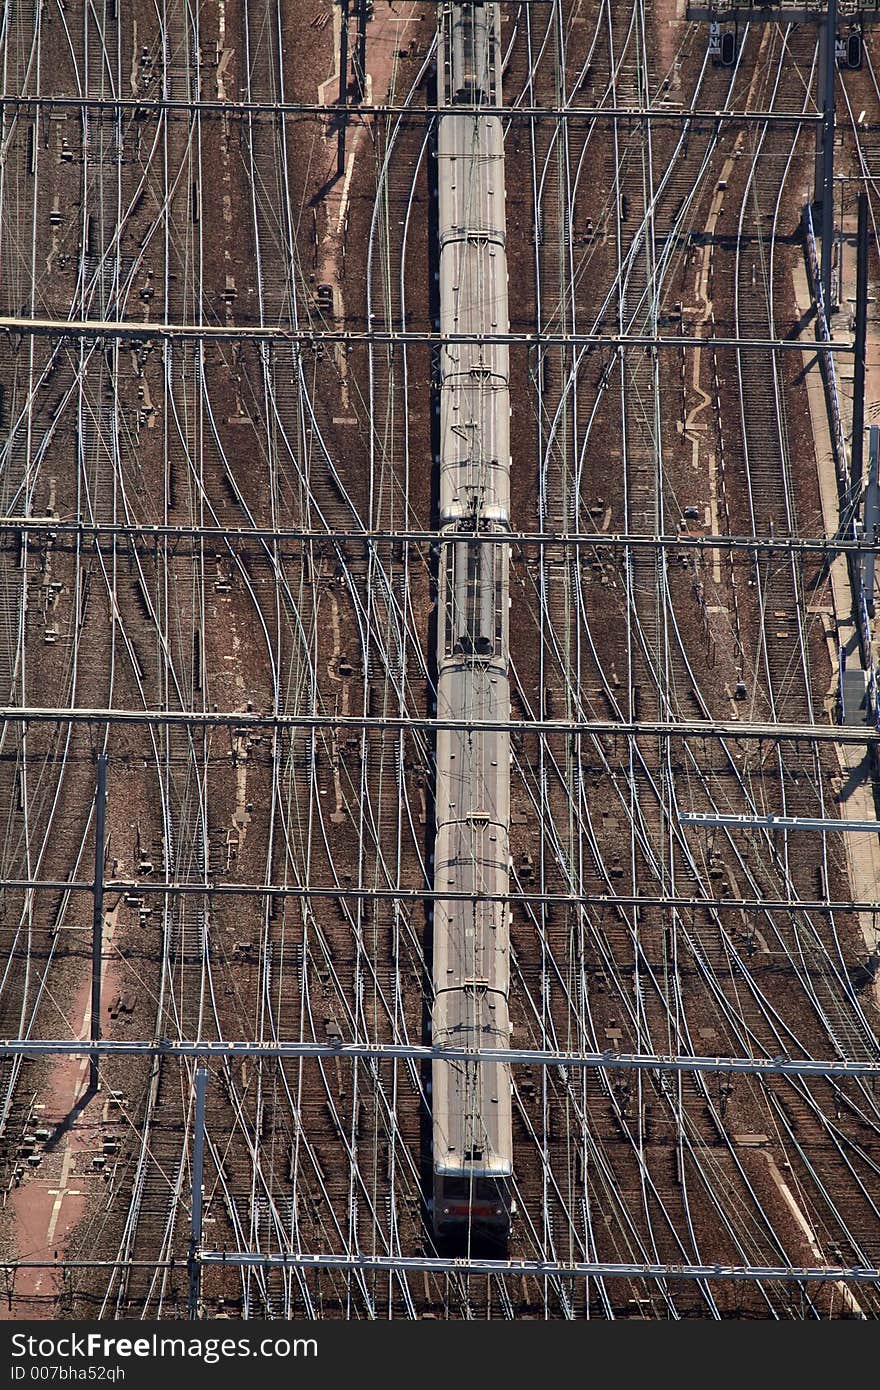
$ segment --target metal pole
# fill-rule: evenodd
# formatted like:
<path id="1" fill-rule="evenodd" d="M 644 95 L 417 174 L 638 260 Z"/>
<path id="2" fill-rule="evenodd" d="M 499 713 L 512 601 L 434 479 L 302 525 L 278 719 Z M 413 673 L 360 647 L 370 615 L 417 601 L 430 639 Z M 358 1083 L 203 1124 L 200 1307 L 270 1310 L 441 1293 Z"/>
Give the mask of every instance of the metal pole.
<path id="1" fill-rule="evenodd" d="M 832 276 L 834 151 L 835 117 L 834 109 L 835 101 L 837 0 L 828 0 L 828 8 L 824 26 L 825 43 L 824 54 L 824 89 L 822 135 L 822 264 L 821 268 L 824 304 L 827 323 L 830 331 Z"/>
<path id="2" fill-rule="evenodd" d="M 344 109 L 347 105 L 348 89 L 348 34 L 349 0 L 339 0 L 341 16 L 339 77 L 339 104 L 342 109 L 339 118 L 340 122 L 338 134 L 337 167 L 337 177 L 343 177 L 345 162 L 345 145 L 347 117 Z"/>
<path id="3" fill-rule="evenodd" d="M 852 502 L 857 504 L 862 484 L 863 462 L 866 355 L 868 280 L 868 200 L 864 188 L 858 196 L 857 267 L 853 409 L 852 414 L 851 463 Z"/>
<path id="4" fill-rule="evenodd" d="M 104 853 L 105 841 L 106 773 L 107 757 L 101 753 L 98 758 L 96 799 L 95 808 L 95 864 L 93 898 L 91 1004 L 90 1041 L 99 1042 L 101 1035 L 101 975 L 103 932 Z M 91 1054 L 89 1085 L 91 1091 L 97 1091 L 99 1084 L 99 1059 L 97 1052 Z"/>
<path id="5" fill-rule="evenodd" d="M 359 100 L 363 100 L 366 92 L 366 47 L 367 13 L 367 0 L 359 0 L 358 7 L 358 43 L 356 67 L 356 76 L 358 95 Z"/>
<path id="6" fill-rule="evenodd" d="M 190 1320 L 198 1320 L 201 1295 L 201 1261 L 199 1257 L 202 1237 L 202 1203 L 205 1125 L 205 1104 L 208 1075 L 207 1068 L 199 1067 L 195 1075 L 195 1114 L 192 1169 L 191 1216 L 191 1232 L 188 1264 L 189 1270 L 189 1296 L 188 1315 Z"/>
<path id="7" fill-rule="evenodd" d="M 823 174 L 824 118 L 820 110 L 815 135 L 813 204 L 814 212 L 818 212 L 822 202 Z M 826 70 L 826 52 L 828 29 L 824 19 L 818 23 L 819 50 L 818 63 L 819 80 L 822 81 Z"/>
<path id="8" fill-rule="evenodd" d="M 863 517 L 865 538 L 870 542 L 875 542 L 878 519 L 878 457 L 880 457 L 880 427 L 871 425 L 869 443 L 869 467 L 868 480 L 865 496 Z M 876 550 L 867 548 L 864 559 L 863 579 L 864 593 L 869 615 L 874 617 L 874 579 Z"/>

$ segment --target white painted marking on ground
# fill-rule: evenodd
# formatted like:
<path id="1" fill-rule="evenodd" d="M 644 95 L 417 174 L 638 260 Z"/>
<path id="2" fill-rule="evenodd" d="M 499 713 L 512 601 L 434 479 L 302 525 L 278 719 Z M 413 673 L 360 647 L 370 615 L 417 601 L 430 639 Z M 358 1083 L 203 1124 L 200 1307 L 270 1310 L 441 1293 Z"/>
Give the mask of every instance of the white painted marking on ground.
<path id="1" fill-rule="evenodd" d="M 344 181 L 336 230 L 337 235 L 341 234 L 348 202 L 350 183 L 353 171 L 355 154 L 353 150 L 348 159 L 347 169 Z"/>
<path id="2" fill-rule="evenodd" d="M 52 1244 L 60 1213 L 62 1203 L 67 1193 L 67 1180 L 72 1158 L 69 1148 L 65 1148 L 62 1165 L 62 1169 L 59 1188 L 55 1190 L 57 1194 L 55 1200 L 47 1230 L 46 1241 L 47 1248 Z"/>

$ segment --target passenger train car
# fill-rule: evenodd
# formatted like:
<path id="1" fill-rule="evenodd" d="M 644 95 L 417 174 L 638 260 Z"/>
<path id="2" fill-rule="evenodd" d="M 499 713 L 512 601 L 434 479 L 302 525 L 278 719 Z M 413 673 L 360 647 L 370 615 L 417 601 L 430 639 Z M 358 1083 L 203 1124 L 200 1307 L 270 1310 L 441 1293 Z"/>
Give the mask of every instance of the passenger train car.
<path id="1" fill-rule="evenodd" d="M 443 719 L 507 722 L 510 716 L 508 618 L 510 455 L 509 363 L 507 346 L 469 342 L 443 346 L 440 363 L 440 542 L 437 717 Z M 485 897 L 509 893 L 510 743 L 508 731 L 437 729 L 434 882 L 437 895 L 446 890 L 473 895 L 469 901 L 434 899 L 432 1037 L 436 1045 L 497 1048 L 509 1047 L 509 908 Z M 443 6 L 438 55 L 438 103 L 450 111 L 439 118 L 437 140 L 440 262 L 440 334 L 504 334 L 508 329 L 503 131 L 498 117 L 478 114 L 480 106 L 501 104 L 499 12 L 497 4 L 474 3 Z M 510 1223 L 509 1181 L 513 1171 L 510 1073 L 506 1063 L 434 1063 L 432 1079 L 434 1195 L 433 1219 L 436 1235 L 454 1238 L 473 1232 L 505 1241 Z"/>

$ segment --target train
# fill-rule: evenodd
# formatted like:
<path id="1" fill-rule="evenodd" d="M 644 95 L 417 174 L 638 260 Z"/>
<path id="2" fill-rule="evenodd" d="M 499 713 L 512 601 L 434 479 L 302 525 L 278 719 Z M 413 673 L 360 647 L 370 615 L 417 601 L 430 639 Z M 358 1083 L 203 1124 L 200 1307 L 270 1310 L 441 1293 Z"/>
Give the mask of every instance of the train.
<path id="1" fill-rule="evenodd" d="M 510 1047 L 509 989 L 510 921 L 510 733 L 505 730 L 443 728 L 444 720 L 504 723 L 510 720 L 509 623 L 510 429 L 509 352 L 506 344 L 478 342 L 479 334 L 504 335 L 509 330 L 503 130 L 499 118 L 479 110 L 501 104 L 500 13 L 497 3 L 444 4 L 438 43 L 438 216 L 441 337 L 463 334 L 469 341 L 441 344 L 439 368 L 439 527 L 434 878 L 432 1039 L 436 1046 L 503 1049 Z M 514 1210 L 511 1078 L 507 1062 L 434 1060 L 432 1067 L 433 1227 L 436 1237 L 463 1242 L 479 1236 L 506 1243 Z M 467 896 L 444 900 L 444 890 Z"/>

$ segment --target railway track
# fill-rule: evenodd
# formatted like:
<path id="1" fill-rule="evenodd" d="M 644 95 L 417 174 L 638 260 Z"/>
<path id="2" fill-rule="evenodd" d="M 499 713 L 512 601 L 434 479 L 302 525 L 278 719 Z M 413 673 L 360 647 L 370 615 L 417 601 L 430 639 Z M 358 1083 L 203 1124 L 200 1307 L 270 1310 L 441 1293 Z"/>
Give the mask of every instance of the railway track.
<path id="1" fill-rule="evenodd" d="M 15 705 L 42 686 L 61 703 L 320 714 L 321 730 L 271 736 L 3 730 L 4 877 L 87 872 L 95 751 L 111 751 L 109 871 L 169 874 L 191 887 L 217 881 L 418 888 L 431 880 L 433 751 L 422 733 L 371 728 L 347 741 L 333 718 L 431 713 L 433 555 L 411 543 L 338 542 L 334 531 L 430 526 L 433 511 L 429 351 L 417 346 L 311 350 L 70 347 L 30 339 L 4 368 L 2 506 L 93 520 L 326 529 L 326 543 L 115 541 L 108 554 L 46 534 L 0 564 L 0 682 Z M 688 912 L 513 904 L 510 1006 L 517 1037 L 532 1045 L 874 1055 L 871 1021 L 849 982 L 855 923 L 797 909 L 798 897 L 847 898 L 844 864 L 832 843 L 808 864 L 796 837 L 686 830 L 675 819 L 681 808 L 830 814 L 834 767 L 816 748 L 758 763 L 733 743 L 681 753 L 527 733 L 513 740 L 511 870 L 517 892 L 683 892 L 706 903 Z M 328 123 L 208 114 L 32 122 L 1 111 L 0 210 L 6 310 L 188 320 L 412 328 L 435 310 L 423 224 L 432 199 L 431 131 L 417 113 L 348 138 L 344 179 L 332 185 L 336 141 Z M 877 1111 L 870 1086 L 821 1082 L 593 1077 L 514 1069 L 514 1258 L 877 1263 Z M 754 335 L 788 331 L 789 237 L 804 151 L 783 130 L 641 132 L 598 121 L 590 129 L 534 119 L 506 124 L 512 327 L 646 331 L 706 310 Z M 799 464 L 802 410 L 787 365 L 746 353 L 683 361 L 546 348 L 540 360 L 513 360 L 513 523 L 523 528 L 673 532 L 693 505 L 717 509 L 712 529 L 795 535 L 813 525 L 815 487 Z M 729 716 L 737 679 L 757 717 L 817 718 L 828 674 L 823 640 L 805 612 L 817 576 L 797 562 L 688 567 L 680 561 L 525 546 L 512 565 L 514 718 Z M 422 1041 L 429 952 L 423 915 L 385 901 L 236 900 L 175 894 L 118 903 L 112 990 L 138 998 L 111 1026 L 140 1034 Z M 211 1243 L 274 1252 L 430 1253 L 426 1077 L 410 1064 L 312 1062 L 218 1067 L 210 1078 L 206 1199 Z M 247 100 L 314 99 L 314 71 L 288 58 L 304 35 L 318 72 L 333 64 L 332 26 L 314 30 L 275 0 L 244 0 L 211 14 L 172 1 L 116 22 L 104 9 L 15 2 L 2 17 L 3 91 L 197 94 Z M 212 1269 L 203 1276 L 202 1311 L 255 1317 L 828 1316 L 843 1295 L 791 1287 L 471 1276 Z M 503 6 L 504 91 L 513 105 L 676 101 L 713 110 L 734 99 L 800 111 L 806 98 L 785 84 L 792 53 L 805 74 L 813 61 L 813 36 L 746 33 L 735 69 L 713 68 L 695 25 L 660 44 L 652 6 Z M 126 1115 L 95 1128 L 119 1147 L 89 1191 L 99 1248 L 125 1261 L 174 1255 L 177 1269 L 69 1279 L 21 1309 L 184 1316 L 192 1075 L 160 1062 L 105 1079 L 126 1092 Z M 74 929 L 89 925 L 73 894 L 31 896 L 5 889 L 0 1018 L 11 1033 L 52 1030 L 54 1001 L 86 968 Z M 414 108 L 431 96 L 434 7 L 412 5 L 409 31 L 382 50 L 388 15 L 376 0 L 373 87 Z M 45 1074 L 30 1062 L 0 1075 L 11 1200 Z M 792 909 L 730 918 L 713 900 L 742 893 L 792 899 Z M 858 1307 L 876 1316 L 876 1289 L 859 1288 Z M 39 220 L 56 202 L 76 217 Z"/>
<path id="2" fill-rule="evenodd" d="M 652 602 L 651 598 L 646 599 L 646 606 L 648 606 L 648 614 L 643 624 L 639 616 L 639 628 L 642 628 L 639 632 L 639 640 L 643 647 L 649 644 L 644 639 L 645 630 L 648 631 L 648 637 L 651 637 L 651 632 L 655 632 L 658 627 L 658 621 L 656 621 L 656 599 L 658 599 L 658 595 L 656 595 L 656 584 L 654 585 L 644 585 L 651 592 L 651 588 L 655 589 L 655 595 Z M 730 954 L 724 959 L 724 949 L 722 949 L 722 957 L 717 963 L 716 970 L 718 966 L 726 974 L 730 969 Z M 620 857 L 614 854 L 612 862 L 609 866 L 613 873 L 619 874 L 621 872 Z M 656 496 L 651 496 L 651 489 L 645 489 L 642 483 L 642 491 L 648 500 L 646 507 L 652 504 L 656 506 Z M 626 947 L 622 947 L 613 952 L 612 959 L 626 959 Z M 645 397 L 644 384 L 642 384 L 642 389 L 637 394 L 637 399 L 639 403 L 639 409 L 644 410 L 644 399 Z M 639 1017 L 638 1014 L 634 1018 L 634 1025 L 637 1030 L 645 1026 L 646 1020 Z M 754 1005 L 753 1010 L 759 1018 L 765 1028 L 766 1026 L 765 1021 L 760 1013 L 760 1009 L 758 1005 Z M 684 671 L 687 678 L 688 684 L 692 684 L 692 671 L 689 669 Z M 663 213 L 658 213 L 658 210 L 653 210 L 653 218 L 658 222 Z M 651 514 L 648 509 L 646 517 L 650 529 L 653 530 L 651 523 Z M 700 1109 L 703 1113 L 707 1112 L 705 1103 L 706 1099 L 704 1094 L 702 1098 L 703 1104 Z M 692 890 L 699 891 L 699 887 L 696 887 L 696 880 L 692 880 Z M 641 922 L 642 934 L 644 934 L 648 923 Z M 640 795 L 638 799 L 639 806 L 644 805 L 644 799 Z M 672 193 L 676 188 L 676 184 L 673 179 L 670 189 Z M 679 689 L 684 682 L 678 678 L 677 684 Z M 559 608 L 562 604 L 557 609 L 555 616 L 559 620 Z M 659 688 L 659 682 L 655 677 L 655 685 Z M 695 942 L 691 942 L 691 949 L 695 949 Z M 660 873 L 660 881 L 663 881 L 663 873 Z M 645 781 L 651 781 L 651 778 L 646 776 Z M 703 966 L 707 963 L 703 955 Z M 633 778 L 630 777 L 630 784 L 633 784 Z M 678 200 L 678 209 L 681 205 L 680 200 Z M 714 928 L 711 935 L 716 935 Z M 665 244 L 669 247 L 669 239 Z M 662 208 L 662 203 L 658 205 Z M 663 798 L 659 798 L 661 803 Z M 637 974 L 638 972 L 638 962 L 637 964 Z M 742 1006 L 740 1001 L 737 1002 Z M 706 891 L 704 887 L 702 891 Z M 641 294 L 644 295 L 644 290 Z M 611 1021 L 616 1023 L 616 1020 Z M 710 1115 L 707 1119 L 710 1120 Z M 638 495 L 638 491 L 635 495 Z M 638 1036 L 638 1032 L 635 1036 Z"/>

